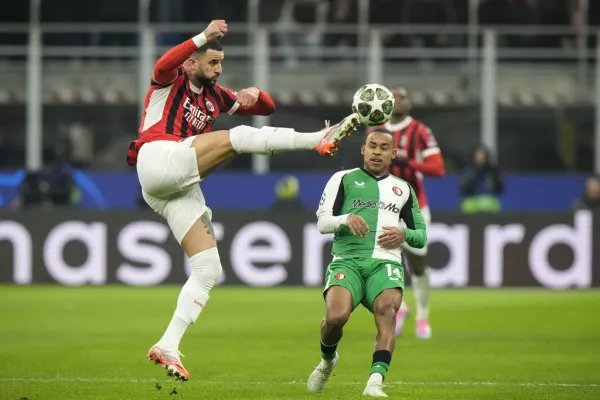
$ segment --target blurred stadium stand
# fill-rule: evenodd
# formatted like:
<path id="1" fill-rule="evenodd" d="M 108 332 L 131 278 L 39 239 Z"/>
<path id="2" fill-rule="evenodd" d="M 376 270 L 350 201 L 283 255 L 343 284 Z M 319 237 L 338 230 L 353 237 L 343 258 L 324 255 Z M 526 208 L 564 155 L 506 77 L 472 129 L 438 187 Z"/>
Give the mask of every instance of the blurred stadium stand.
<path id="1" fill-rule="evenodd" d="M 169 47 L 204 28 L 209 20 L 222 17 L 230 23 L 230 33 L 224 40 L 226 56 L 222 85 L 237 89 L 257 84 L 271 92 L 279 108 L 269 119 L 222 116 L 215 128 L 226 128 L 241 124 L 264 124 L 293 127 L 300 131 L 321 127 L 325 119 L 337 120 L 349 111 L 349 98 L 357 87 L 374 78 L 389 87 L 402 85 L 411 91 L 415 105 L 414 115 L 431 126 L 441 146 L 450 173 L 460 173 L 470 149 L 482 140 L 486 125 L 483 119 L 482 74 L 486 31 L 494 29 L 496 42 L 497 141 L 495 150 L 502 172 L 517 174 L 577 173 L 576 185 L 594 170 L 595 94 L 595 59 L 600 13 L 600 5 L 596 1 L 540 0 L 370 0 L 232 0 L 228 1 L 152 0 L 136 2 L 55 0 L 41 1 L 40 22 L 42 42 L 41 86 L 43 147 L 44 164 L 54 162 L 53 144 L 59 137 L 71 140 L 73 165 L 92 170 L 133 172 L 124 163 L 127 145 L 137 134 L 140 112 L 141 75 L 150 68 L 139 60 L 154 60 Z M 3 14 L 0 35 L 0 167 L 10 173 L 25 166 L 27 136 L 28 37 L 31 33 L 29 2 L 20 2 L 11 15 Z M 361 136 L 348 140 L 339 158 L 328 160 L 312 154 L 289 153 L 284 157 L 270 157 L 268 171 L 322 173 L 359 164 Z M 266 169 L 258 160 L 244 154 L 219 170 L 247 173 Z"/>

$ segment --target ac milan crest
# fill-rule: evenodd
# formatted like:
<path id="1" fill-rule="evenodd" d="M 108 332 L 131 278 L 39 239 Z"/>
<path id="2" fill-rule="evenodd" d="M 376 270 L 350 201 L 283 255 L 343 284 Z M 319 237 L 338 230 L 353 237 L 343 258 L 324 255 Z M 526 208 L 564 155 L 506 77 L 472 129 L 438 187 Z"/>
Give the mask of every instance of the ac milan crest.
<path id="1" fill-rule="evenodd" d="M 212 112 L 214 111 L 214 106 L 211 101 L 207 100 L 205 103 L 206 106 L 209 111 Z"/>

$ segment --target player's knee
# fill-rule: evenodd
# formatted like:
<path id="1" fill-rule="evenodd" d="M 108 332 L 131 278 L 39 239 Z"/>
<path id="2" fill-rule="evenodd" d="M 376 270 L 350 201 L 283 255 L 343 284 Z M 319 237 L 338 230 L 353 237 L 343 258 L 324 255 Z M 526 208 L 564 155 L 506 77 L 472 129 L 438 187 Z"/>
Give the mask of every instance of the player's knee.
<path id="1" fill-rule="evenodd" d="M 328 310 L 326 316 L 326 324 L 330 326 L 341 327 L 345 326 L 348 321 L 351 313 L 345 310 L 338 309 L 340 310 Z"/>
<path id="2" fill-rule="evenodd" d="M 195 255 L 190 258 L 192 269 L 191 274 L 201 285 L 203 289 L 209 292 L 216 283 L 222 273 L 222 267 L 217 248 L 213 247 Z"/>
<path id="3" fill-rule="evenodd" d="M 230 129 L 229 132 L 229 139 L 233 150 L 240 154 L 248 152 L 248 142 L 252 140 L 252 136 L 258 129 L 253 127 L 244 125 L 240 125 Z"/>
<path id="4" fill-rule="evenodd" d="M 389 301 L 390 302 L 381 302 L 376 306 L 374 308 L 374 314 L 377 316 L 385 316 L 392 317 L 396 315 L 397 311 L 394 307 L 394 306 L 393 302 Z"/>

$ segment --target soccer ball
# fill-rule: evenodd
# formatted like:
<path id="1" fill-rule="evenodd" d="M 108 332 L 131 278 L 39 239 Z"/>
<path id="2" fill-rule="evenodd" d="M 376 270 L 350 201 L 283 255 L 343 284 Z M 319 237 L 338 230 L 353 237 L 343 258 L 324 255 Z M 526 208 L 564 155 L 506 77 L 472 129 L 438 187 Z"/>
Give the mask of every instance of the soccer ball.
<path id="1" fill-rule="evenodd" d="M 367 84 L 359 89 L 353 96 L 352 112 L 359 114 L 361 123 L 368 126 L 377 126 L 388 122 L 391 118 L 394 109 L 395 101 L 392 92 L 384 86 L 379 84 Z"/>

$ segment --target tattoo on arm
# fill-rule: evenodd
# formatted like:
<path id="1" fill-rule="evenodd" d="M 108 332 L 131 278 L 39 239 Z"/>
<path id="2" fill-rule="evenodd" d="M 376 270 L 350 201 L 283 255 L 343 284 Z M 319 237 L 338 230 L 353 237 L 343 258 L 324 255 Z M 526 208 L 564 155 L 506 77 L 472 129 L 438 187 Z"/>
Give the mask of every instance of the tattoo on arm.
<path id="1" fill-rule="evenodd" d="M 216 240 L 215 234 L 214 232 L 214 228 L 210 219 L 209 213 L 207 210 L 200 218 L 204 226 L 207 230 L 208 235 L 209 234 Z"/>

